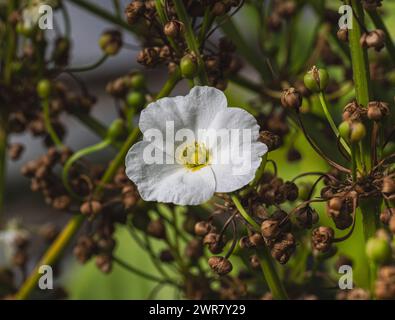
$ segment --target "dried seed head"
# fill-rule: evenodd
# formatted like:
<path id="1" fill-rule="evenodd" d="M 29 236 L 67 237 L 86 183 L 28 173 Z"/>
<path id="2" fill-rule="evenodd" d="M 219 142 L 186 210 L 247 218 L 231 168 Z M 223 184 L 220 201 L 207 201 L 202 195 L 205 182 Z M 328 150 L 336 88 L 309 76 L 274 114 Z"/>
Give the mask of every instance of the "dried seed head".
<path id="1" fill-rule="evenodd" d="M 180 36 L 184 31 L 184 24 L 181 22 L 177 20 L 171 20 L 164 25 L 164 30 L 163 28 L 164 33 L 166 36 L 176 38 Z"/>
<path id="2" fill-rule="evenodd" d="M 280 238 L 276 239 L 276 241 L 271 247 L 271 254 L 279 263 L 283 264 L 287 263 L 291 256 L 294 252 L 296 248 L 296 244 L 294 236 L 290 233 L 284 233 L 286 234 L 282 234 Z"/>
<path id="3" fill-rule="evenodd" d="M 255 245 L 255 247 L 263 245 L 265 242 L 261 234 L 255 233 L 250 236 L 249 235 L 249 240 L 254 247 Z"/>
<path id="4" fill-rule="evenodd" d="M 312 244 L 315 249 L 321 252 L 327 252 L 330 248 L 331 247 L 334 236 L 334 231 L 332 228 L 328 227 L 321 226 L 313 230 L 312 235 Z"/>
<path id="5" fill-rule="evenodd" d="M 227 259 L 223 257 L 219 256 L 214 256 L 209 258 L 208 263 L 211 269 L 217 274 L 222 276 L 227 274 L 231 272 L 233 267 L 232 266 L 231 262 Z"/>
<path id="6" fill-rule="evenodd" d="M 337 33 L 337 38 L 340 40 L 344 42 L 348 42 L 348 28 L 340 28 Z"/>
<path id="7" fill-rule="evenodd" d="M 386 209 L 382 211 L 380 215 L 380 219 L 383 224 L 388 225 L 390 221 L 390 220 L 394 215 L 395 217 L 395 208 L 386 208 Z"/>
<path id="8" fill-rule="evenodd" d="M 267 239 L 273 239 L 277 237 L 280 233 L 281 232 L 280 225 L 280 221 L 278 220 L 272 219 L 268 219 L 264 221 L 263 221 L 261 225 L 261 232 L 263 237 Z"/>
<path id="9" fill-rule="evenodd" d="M 107 274 L 111 272 L 112 268 L 112 257 L 106 254 L 101 254 L 96 257 L 96 265 L 99 269 L 99 270 Z"/>
<path id="10" fill-rule="evenodd" d="M 126 7 L 125 12 L 126 17 L 129 24 L 135 24 L 138 20 L 143 14 L 145 10 L 145 6 L 143 1 L 133 1 Z"/>
<path id="11" fill-rule="evenodd" d="M 147 228 L 147 232 L 149 235 L 159 239 L 165 239 L 166 237 L 166 231 L 165 226 L 162 220 L 160 219 L 156 219 L 158 220 L 151 220 L 148 225 Z"/>
<path id="12" fill-rule="evenodd" d="M 389 196 L 395 193 L 395 179 L 391 177 L 384 177 L 382 184 L 382 186 L 381 191 L 385 194 Z"/>
<path id="13" fill-rule="evenodd" d="M 273 151 L 279 148 L 281 144 L 281 140 L 279 136 L 269 131 L 261 131 L 259 135 L 259 141 L 263 143 L 268 147 L 268 151 Z"/>
<path id="14" fill-rule="evenodd" d="M 294 212 L 298 224 L 301 228 L 308 229 L 312 228 L 313 225 L 317 223 L 319 218 L 317 213 L 314 209 L 309 206 L 303 206 Z"/>
<path id="15" fill-rule="evenodd" d="M 84 215 L 89 216 L 95 216 L 101 213 L 102 211 L 102 206 L 100 202 L 95 200 L 93 201 L 88 201 L 83 203 L 80 208 L 80 212 Z"/>
<path id="16" fill-rule="evenodd" d="M 375 101 L 371 101 L 373 102 L 369 102 L 368 106 L 367 117 L 371 120 L 375 121 L 379 121 L 385 116 L 389 114 L 389 107 L 387 103 Z"/>
<path id="17" fill-rule="evenodd" d="M 373 48 L 377 51 L 380 51 L 384 46 L 386 37 L 384 31 L 380 29 L 377 29 L 370 32 L 366 33 L 365 33 L 361 36 L 360 43 L 362 47 L 367 48 Z"/>
<path id="18" fill-rule="evenodd" d="M 200 221 L 196 223 L 194 227 L 194 233 L 199 236 L 204 236 L 208 234 L 212 229 L 212 225 L 209 222 L 205 221 Z"/>
<path id="19" fill-rule="evenodd" d="M 61 195 L 63 196 L 59 196 L 53 199 L 52 205 L 54 209 L 59 210 L 67 210 L 71 203 L 71 199 L 70 197 L 66 195 Z"/>
<path id="20" fill-rule="evenodd" d="M 24 150 L 24 145 L 19 143 L 14 143 L 10 145 L 9 144 L 8 150 L 8 154 L 11 159 L 15 161 L 19 159 Z"/>
<path id="21" fill-rule="evenodd" d="M 291 88 L 284 90 L 281 96 L 281 103 L 284 108 L 289 109 L 299 110 L 300 106 L 301 108 L 303 98 L 300 92 L 298 92 L 295 88 L 291 87 Z"/>

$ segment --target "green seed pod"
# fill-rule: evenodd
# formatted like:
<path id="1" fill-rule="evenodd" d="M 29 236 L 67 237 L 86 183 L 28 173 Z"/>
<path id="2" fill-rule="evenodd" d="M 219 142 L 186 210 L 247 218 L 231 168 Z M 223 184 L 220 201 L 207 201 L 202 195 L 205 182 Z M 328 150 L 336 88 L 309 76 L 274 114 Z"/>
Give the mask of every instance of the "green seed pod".
<path id="1" fill-rule="evenodd" d="M 107 132 L 107 139 L 109 139 L 112 141 L 113 141 L 120 137 L 124 132 L 124 125 L 122 120 L 121 119 L 117 119 L 113 121 L 109 128 Z"/>
<path id="2" fill-rule="evenodd" d="M 365 136 L 366 134 L 366 129 L 363 123 L 361 122 L 354 122 L 353 124 L 352 122 L 351 128 L 350 141 L 354 143 L 361 141 Z"/>
<path id="3" fill-rule="evenodd" d="M 34 32 L 34 28 L 30 28 L 25 26 L 22 22 L 18 22 L 15 29 L 17 33 L 24 36 L 29 38 L 30 37 L 32 36 Z"/>
<path id="4" fill-rule="evenodd" d="M 311 92 L 316 93 L 322 92 L 327 86 L 329 81 L 329 77 L 328 72 L 324 69 L 318 69 L 315 65 L 304 77 L 304 83 L 305 85 Z"/>
<path id="5" fill-rule="evenodd" d="M 349 122 L 347 121 L 343 121 L 338 127 L 339 132 L 341 137 L 346 140 L 348 141 L 350 139 L 351 127 Z"/>
<path id="6" fill-rule="evenodd" d="M 300 200 L 305 201 L 307 201 L 312 187 L 312 185 L 311 183 L 303 182 L 299 184 L 298 185 L 299 195 L 298 195 Z"/>
<path id="7" fill-rule="evenodd" d="M 51 92 L 51 85 L 50 81 L 46 79 L 43 79 L 39 81 L 36 88 L 38 96 L 42 99 L 46 99 L 50 96 Z"/>
<path id="8" fill-rule="evenodd" d="M 135 73 L 130 76 L 130 86 L 134 89 L 140 90 L 144 88 L 145 88 L 146 84 L 145 82 L 145 78 L 143 74 L 141 73 Z"/>
<path id="9" fill-rule="evenodd" d="M 132 91 L 127 95 L 126 100 L 128 107 L 136 109 L 142 108 L 146 102 L 146 100 L 144 94 L 138 91 Z"/>
<path id="10" fill-rule="evenodd" d="M 389 243 L 386 239 L 380 238 L 378 238 L 374 237 L 376 238 L 371 238 L 367 241 L 366 246 L 366 253 L 369 259 L 373 261 L 378 264 L 382 264 L 388 261 L 391 257 L 392 251 L 391 252 L 391 247 Z"/>
<path id="11" fill-rule="evenodd" d="M 181 73 L 183 76 L 184 77 L 190 79 L 197 75 L 198 68 L 197 64 L 193 56 L 188 54 L 189 55 L 186 55 L 181 59 L 180 64 Z"/>

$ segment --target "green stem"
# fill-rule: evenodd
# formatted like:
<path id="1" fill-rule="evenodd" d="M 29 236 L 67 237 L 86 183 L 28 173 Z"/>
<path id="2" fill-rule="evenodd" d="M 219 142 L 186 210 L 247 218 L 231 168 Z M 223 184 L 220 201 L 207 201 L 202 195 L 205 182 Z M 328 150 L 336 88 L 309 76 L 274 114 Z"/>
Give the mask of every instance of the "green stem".
<path id="1" fill-rule="evenodd" d="M 255 176 L 254 180 L 250 183 L 250 186 L 255 186 L 261 179 L 264 173 L 267 161 L 268 153 L 266 153 L 262 158 L 261 164 L 260 165 L 255 175 Z"/>
<path id="2" fill-rule="evenodd" d="M 352 6 L 355 14 L 358 18 L 353 17 L 353 28 L 349 32 L 349 41 L 353 72 L 354 81 L 356 92 L 356 98 L 358 103 L 366 107 L 372 97 L 367 50 L 361 47 L 360 42 L 361 32 L 361 28 L 358 22 L 364 23 L 364 13 L 361 2 L 357 0 L 347 0 L 347 4 Z M 365 242 L 376 233 L 377 225 L 377 221 L 380 210 L 380 199 L 371 199 L 365 200 L 360 200 L 359 206 L 361 210 Z M 366 124 L 368 133 L 366 138 L 361 142 L 359 147 L 363 161 L 362 165 L 365 173 L 370 171 L 372 166 L 372 161 L 370 157 L 370 135 L 371 129 L 368 123 Z M 374 282 L 374 270 L 369 267 L 369 283 Z"/>
<path id="3" fill-rule="evenodd" d="M 109 56 L 106 54 L 103 55 L 103 56 L 94 63 L 90 65 L 79 67 L 73 67 L 68 69 L 64 69 L 63 72 L 76 73 L 80 72 L 84 72 L 92 70 L 98 67 L 104 63 L 107 59 Z"/>
<path id="4" fill-rule="evenodd" d="M 45 99 L 41 101 L 43 110 L 44 118 L 44 123 L 47 131 L 52 140 L 56 147 L 60 147 L 63 145 L 52 125 L 49 108 L 49 99 Z"/>
<path id="5" fill-rule="evenodd" d="M 207 7 L 207 8 L 205 11 L 201 28 L 199 32 L 198 39 L 199 44 L 202 45 L 204 42 L 206 35 L 207 32 L 210 28 L 215 18 L 211 13 L 211 7 Z"/>
<path id="6" fill-rule="evenodd" d="M 394 64 L 395 64 L 395 45 L 391 36 L 391 34 L 385 24 L 378 12 L 369 10 L 368 13 L 376 28 L 383 30 L 385 34 L 385 45 L 391 59 Z"/>
<path id="7" fill-rule="evenodd" d="M 206 85 L 208 82 L 203 60 L 202 60 L 199 49 L 199 44 L 196 38 L 186 10 L 182 0 L 173 0 L 173 1 L 177 15 L 180 21 L 184 24 L 185 28 L 185 39 L 189 49 L 193 53 L 194 53 L 197 59 L 199 70 L 199 75 L 198 80 L 200 85 Z"/>
<path id="8" fill-rule="evenodd" d="M 41 276 L 39 269 L 41 265 L 53 265 L 59 258 L 73 237 L 78 231 L 85 220 L 85 216 L 78 214 L 71 219 L 66 225 L 62 231 L 45 253 L 45 254 L 31 273 L 26 279 L 15 296 L 16 299 L 21 300 L 27 299 L 32 291 L 35 289 L 38 281 Z M 101 197 L 105 184 L 110 182 L 116 173 L 118 169 L 124 162 L 125 156 L 132 145 L 137 141 L 140 132 L 138 128 L 135 128 L 129 135 L 117 155 L 104 174 L 94 193 L 95 197 Z M 156 98 L 157 99 L 167 96 L 178 82 L 179 75 L 177 72 L 172 74 Z"/>
<path id="9" fill-rule="evenodd" d="M 357 148 L 355 144 L 352 144 L 351 149 L 351 153 L 352 171 L 352 176 L 353 182 L 356 182 L 357 180 L 357 155 L 356 148 Z"/>
<path id="10" fill-rule="evenodd" d="M 266 245 L 263 245 L 257 253 L 259 257 L 264 277 L 272 294 L 274 299 L 283 300 L 288 299 L 287 294 L 280 279 L 278 275 L 275 267 L 274 262 Z M 260 227 L 258 223 L 247 213 L 237 196 L 233 194 L 231 198 L 235 205 L 238 210 L 243 217 L 256 231 L 260 233 Z"/>
<path id="11" fill-rule="evenodd" d="M 328 122 L 329 122 L 330 125 L 332 130 L 337 138 L 339 138 L 340 137 L 340 142 L 348 154 L 351 154 L 351 152 L 350 148 L 344 139 L 339 136 L 341 135 L 340 134 L 336 125 L 328 109 L 327 101 L 326 100 L 323 92 L 321 91 L 319 94 L 319 99 L 324 112 Z"/>
<path id="12" fill-rule="evenodd" d="M 123 28 L 124 29 L 134 34 L 136 31 L 135 29 L 120 18 L 109 13 L 107 10 L 103 9 L 96 5 L 91 2 L 90 2 L 83 0 L 70 0 L 72 3 L 108 21 Z"/>
<path id="13" fill-rule="evenodd" d="M 74 192 L 70 184 L 69 179 L 69 172 L 72 166 L 75 162 L 83 157 L 87 156 L 89 154 L 100 151 L 106 148 L 111 144 L 111 140 L 110 139 L 106 139 L 94 145 L 81 149 L 72 155 L 67 161 L 63 168 L 62 175 L 62 180 L 64 185 L 66 189 L 71 195 L 77 199 L 81 199 L 81 197 Z"/>

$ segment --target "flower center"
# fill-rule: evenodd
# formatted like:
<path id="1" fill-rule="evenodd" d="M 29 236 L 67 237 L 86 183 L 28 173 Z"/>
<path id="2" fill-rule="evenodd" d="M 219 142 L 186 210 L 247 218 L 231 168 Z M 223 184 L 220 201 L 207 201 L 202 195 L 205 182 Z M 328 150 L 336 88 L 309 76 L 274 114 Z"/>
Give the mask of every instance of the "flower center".
<path id="1" fill-rule="evenodd" d="M 210 160 L 210 154 L 204 143 L 195 142 L 186 146 L 182 151 L 179 156 L 180 162 L 187 168 L 194 171 L 198 170 L 208 165 Z"/>

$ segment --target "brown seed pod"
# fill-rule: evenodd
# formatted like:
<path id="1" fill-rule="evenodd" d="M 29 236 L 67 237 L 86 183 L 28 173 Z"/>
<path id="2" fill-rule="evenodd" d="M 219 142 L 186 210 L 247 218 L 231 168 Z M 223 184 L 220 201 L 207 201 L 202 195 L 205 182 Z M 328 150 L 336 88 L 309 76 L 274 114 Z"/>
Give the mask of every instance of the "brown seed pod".
<path id="1" fill-rule="evenodd" d="M 227 259 L 223 257 L 219 256 L 214 256 L 209 258 L 208 263 L 211 269 L 217 274 L 222 276 L 227 274 L 231 272 L 233 268 L 231 262 Z"/>
<path id="2" fill-rule="evenodd" d="M 184 31 L 184 24 L 181 22 L 177 20 L 170 20 L 172 21 L 168 21 L 164 26 L 163 31 L 166 36 L 176 38 L 180 36 Z"/>
<path id="3" fill-rule="evenodd" d="M 280 221 L 278 220 L 272 219 L 268 219 L 264 221 L 263 221 L 261 225 L 261 232 L 263 237 L 267 239 L 273 239 L 277 237 L 280 233 L 281 232 L 280 225 Z"/>
<path id="4" fill-rule="evenodd" d="M 379 51 L 384 47 L 385 43 L 385 39 L 386 37 L 384 31 L 380 29 L 377 29 L 370 32 L 366 33 L 365 33 L 361 36 L 360 43 L 362 47 L 367 48 L 373 48 L 377 51 Z"/>
<path id="5" fill-rule="evenodd" d="M 102 206 L 100 202 L 98 201 L 92 200 L 94 201 L 88 201 L 83 203 L 80 208 L 80 212 L 84 215 L 89 216 L 95 216 L 101 213 L 102 211 Z"/>
<path id="6" fill-rule="evenodd" d="M 164 223 L 161 219 L 157 219 L 155 220 L 151 220 L 148 225 L 147 228 L 147 232 L 149 235 L 159 239 L 165 239 L 166 237 L 166 229 Z"/>
<path id="7" fill-rule="evenodd" d="M 291 88 L 284 90 L 281 96 L 281 103 L 284 108 L 289 109 L 299 110 L 302 104 L 302 100 L 303 100 L 301 93 L 294 88 L 292 86 Z"/>
<path id="8" fill-rule="evenodd" d="M 312 244 L 315 249 L 321 252 L 327 252 L 331 247 L 334 236 L 334 231 L 332 228 L 328 227 L 321 226 L 313 230 L 312 235 Z"/>

